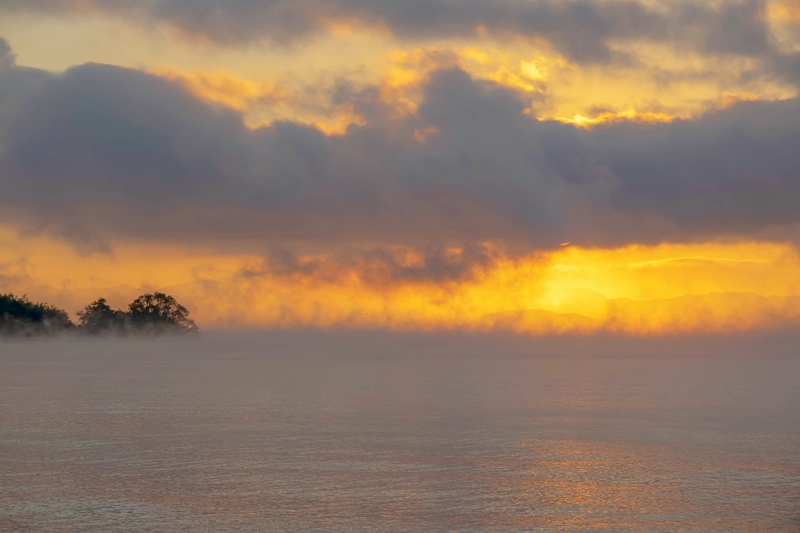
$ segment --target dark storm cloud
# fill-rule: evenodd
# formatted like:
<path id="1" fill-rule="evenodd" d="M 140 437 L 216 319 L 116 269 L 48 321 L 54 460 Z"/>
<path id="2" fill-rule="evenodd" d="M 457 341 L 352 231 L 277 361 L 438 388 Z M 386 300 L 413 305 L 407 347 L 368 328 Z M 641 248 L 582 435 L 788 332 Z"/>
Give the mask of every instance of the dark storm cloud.
<path id="1" fill-rule="evenodd" d="M 543 136 L 550 166 L 567 180 L 580 183 L 599 169 L 608 170 L 618 183 L 609 199 L 613 206 L 621 211 L 647 210 L 667 217 L 686 231 L 723 234 L 727 231 L 749 231 L 761 226 L 800 221 L 800 153 L 796 148 L 800 143 L 800 100 L 794 99 L 781 102 L 744 102 L 725 110 L 715 111 L 696 119 L 655 126 L 640 124 L 616 124 L 598 127 L 589 132 L 580 132 L 562 125 L 550 124 L 551 133 Z"/>
<path id="2" fill-rule="evenodd" d="M 411 151 L 394 173 L 405 189 L 415 194 L 434 193 L 439 190 L 452 191 L 482 203 L 524 225 L 545 229 L 555 227 L 562 208 L 558 199 L 560 182 L 548 179 L 543 155 L 538 147 L 538 124 L 523 115 L 523 106 L 511 93 L 488 84 L 477 84 L 462 70 L 446 70 L 436 74 L 426 88 L 425 99 L 418 112 L 423 124 L 436 127 L 442 136 L 425 149 Z"/>
<path id="3" fill-rule="evenodd" d="M 371 241 L 384 243 L 509 240 L 547 248 L 581 234 L 585 246 L 749 234 L 770 225 L 800 222 L 800 104 L 797 100 L 740 104 L 693 120 L 656 125 L 616 124 L 585 131 L 561 123 L 540 122 L 525 113 L 515 94 L 488 82 L 477 82 L 458 69 L 436 71 L 427 83 L 418 114 L 403 121 L 388 119 L 374 90 L 341 90 L 336 97 L 352 102 L 369 120 L 365 126 L 352 126 L 345 135 L 328 137 L 313 128 L 286 122 L 253 131 L 245 127 L 239 114 L 204 104 L 171 82 L 134 70 L 88 63 L 57 76 L 7 63 L 0 72 L 0 209 L 4 221 L 65 236 L 90 250 L 119 237 L 212 243 L 242 241 L 264 245 L 300 240 L 323 244 Z M 459 267 L 432 253 L 424 275 L 457 276 Z M 414 131 L 430 131 L 425 141 L 415 140 Z M 390 261 L 378 258 L 376 264 L 395 269 Z"/>
<path id="4" fill-rule="evenodd" d="M 174 85 L 140 72 L 89 64 L 66 72 L 63 76 L 50 76 L 37 93 L 19 106 L 9 126 L 12 133 L 6 143 L 7 183 L 13 191 L 25 196 L 119 195 L 146 203 L 160 204 L 179 197 L 219 194 L 225 189 L 227 177 L 241 172 L 236 167 L 242 159 L 244 129 L 238 116 L 212 109 L 190 98 Z"/>
<path id="5" fill-rule="evenodd" d="M 0 37 L 0 69 L 9 68 L 15 64 L 15 56 L 10 46 L 6 40 Z"/>
<path id="6" fill-rule="evenodd" d="M 150 14 L 192 33 L 203 35 L 222 43 L 242 42 L 266 37 L 279 42 L 289 42 L 322 28 L 325 20 L 357 21 L 363 24 L 388 28 L 394 35 L 403 38 L 471 37 L 483 30 L 499 35 L 508 34 L 547 38 L 568 56 L 578 61 L 605 61 L 611 56 L 607 41 L 611 38 L 626 38 L 665 34 L 664 20 L 635 2 L 614 2 L 599 4 L 588 2 L 533 2 L 517 0 L 496 1 L 470 0 L 455 2 L 444 0 L 377 1 L 357 0 L 340 0 L 333 2 L 279 0 L 255 3 L 248 1 L 207 1 L 201 3 L 178 0 L 159 2 Z"/>
<path id="7" fill-rule="evenodd" d="M 684 41 L 697 43 L 703 52 L 749 56 L 762 56 L 772 52 L 772 46 L 766 14 L 766 2 L 762 0 L 748 0 L 741 2 L 724 2 L 719 9 L 712 9 L 706 3 L 692 4 L 685 4 L 675 10 L 673 29 L 677 37 Z"/>
<path id="8" fill-rule="evenodd" d="M 342 281 L 338 278 L 350 275 L 352 271 L 357 271 L 364 282 L 375 285 L 394 283 L 399 281 L 416 283 L 433 282 L 458 281 L 473 277 L 478 269 L 492 266 L 499 255 L 487 245 L 470 243 L 453 253 L 442 244 L 429 244 L 415 251 L 419 254 L 415 261 L 409 262 L 402 252 L 383 247 L 376 247 L 354 253 L 341 253 L 328 257 L 301 258 L 287 249 L 273 248 L 261 268 L 244 271 L 239 274 L 246 277 L 259 276 L 267 274 L 274 276 L 312 276 L 316 279 L 332 282 Z"/>
<path id="9" fill-rule="evenodd" d="M 784 102 L 745 102 L 723 112 L 712 113 L 697 121 L 677 122 L 664 128 L 665 139 L 634 140 L 635 132 L 621 132 L 620 145 L 607 158 L 624 184 L 617 194 L 614 202 L 621 206 L 633 205 L 660 210 L 676 218 L 692 222 L 730 226 L 797 221 L 800 210 L 800 115 L 800 103 L 797 99 Z M 633 154 L 619 147 L 629 143 L 636 148 Z M 597 131 L 599 137 L 606 132 Z"/>
<path id="10" fill-rule="evenodd" d="M 791 54 L 781 55 L 776 55 L 771 58 L 768 67 L 776 76 L 800 88 L 800 52 L 795 52 Z"/>
<path id="11" fill-rule="evenodd" d="M 611 43 L 626 41 L 670 41 L 681 47 L 692 47 L 701 52 L 752 56 L 775 55 L 764 16 L 766 0 L 728 1 L 715 8 L 704 2 L 685 2 L 662 9 L 650 7 L 635 1 L 474 0 L 163 0 L 0 0 L 0 11 L 85 11 L 90 8 L 108 13 L 121 13 L 138 20 L 154 20 L 166 23 L 185 33 L 226 45 L 237 45 L 263 40 L 281 44 L 289 44 L 326 30 L 331 20 L 389 29 L 396 37 L 407 39 L 474 37 L 486 32 L 496 37 L 509 35 L 547 39 L 564 55 L 577 62 L 606 62 L 620 55 L 613 52 Z"/>
<path id="12" fill-rule="evenodd" d="M 60 226 L 108 224 L 110 231 L 139 231 L 163 236 L 170 230 L 151 226 L 153 218 L 132 224 L 122 213 L 131 206 L 163 212 L 194 205 L 204 213 L 167 224 L 179 235 L 193 222 L 204 226 L 193 231 L 206 233 L 223 232 L 252 232 L 263 237 L 288 224 L 283 233 L 320 233 L 314 224 L 323 224 L 322 232 L 347 233 L 355 227 L 373 236 L 389 231 L 403 234 L 434 224 L 443 235 L 462 232 L 473 235 L 485 231 L 485 217 L 537 230 L 551 239 L 561 215 L 558 182 L 551 183 L 542 172 L 542 159 L 533 152 L 536 123 L 521 115 L 522 106 L 512 94 L 490 85 L 474 83 L 465 73 L 456 70 L 439 72 L 430 83 L 420 117 L 406 127 L 408 135 L 388 136 L 388 125 L 378 121 L 339 137 L 327 137 L 312 128 L 284 122 L 252 132 L 244 127 L 240 116 L 201 103 L 174 84 L 138 71 L 88 63 L 58 76 L 12 68 L 8 79 L 37 79 L 37 90 L 13 109 L 6 123 L 0 172 L 6 204 L 36 206 L 42 217 Z M 418 143 L 410 134 L 416 124 L 437 126 L 440 139 L 431 145 Z M 112 204 L 122 206 L 98 220 L 91 213 Z M 361 108 L 380 105 L 366 98 Z M 301 217 L 279 223 L 274 217 Z M 83 233 L 74 227 L 69 234 Z"/>
<path id="13" fill-rule="evenodd" d="M 28 99 L 37 92 L 50 75 L 42 71 L 17 67 L 15 63 L 15 55 L 6 41 L 0 36 L 0 151 L 7 144 L 6 137 L 10 129 L 11 118 Z"/>

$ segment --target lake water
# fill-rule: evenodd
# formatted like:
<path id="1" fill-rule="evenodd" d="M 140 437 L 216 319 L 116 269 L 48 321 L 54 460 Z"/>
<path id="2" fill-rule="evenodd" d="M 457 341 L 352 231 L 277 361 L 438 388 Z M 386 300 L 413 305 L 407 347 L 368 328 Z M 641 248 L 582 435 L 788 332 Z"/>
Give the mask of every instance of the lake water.
<path id="1" fill-rule="evenodd" d="M 435 531 L 800 532 L 800 354 L 795 341 L 759 339 L 655 341 L 392 335 L 391 334 L 209 335 L 186 341 L 13 342 L 0 344 L 0 531 L 63 532 Z"/>

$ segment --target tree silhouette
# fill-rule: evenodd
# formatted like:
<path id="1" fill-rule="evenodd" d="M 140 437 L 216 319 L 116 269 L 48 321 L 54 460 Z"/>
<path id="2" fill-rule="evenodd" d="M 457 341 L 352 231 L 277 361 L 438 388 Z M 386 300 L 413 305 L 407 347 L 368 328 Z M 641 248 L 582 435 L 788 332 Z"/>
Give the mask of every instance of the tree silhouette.
<path id="1" fill-rule="evenodd" d="M 105 333 L 127 334 L 132 333 L 158 334 L 165 333 L 196 333 L 198 329 L 193 320 L 188 317 L 189 311 L 171 296 L 158 292 L 141 295 L 130 304 L 127 312 L 112 308 L 105 298 L 99 298 L 77 313 L 79 320 L 78 327 L 71 321 L 67 312 L 45 303 L 32 303 L 26 296 L 18 297 L 13 294 L 0 294 L 0 336 L 30 336 L 63 332 L 76 329 L 81 333 L 93 335 Z"/>
<path id="2" fill-rule="evenodd" d="M 125 331 L 129 324 L 129 318 L 128 314 L 121 310 L 114 310 L 108 304 L 105 298 L 99 298 L 77 313 L 79 320 L 79 326 L 83 332 L 94 334 L 106 332 L 114 332 L 121 333 Z"/>
<path id="3" fill-rule="evenodd" d="M 129 311 L 128 315 L 133 326 L 140 329 L 158 332 L 170 330 L 177 332 L 197 332 L 197 327 L 192 319 L 188 318 L 189 311 L 171 296 L 158 292 L 141 295 L 129 305 Z"/>
<path id="4" fill-rule="evenodd" d="M 75 327 L 66 311 L 44 303 L 32 303 L 24 294 L 21 298 L 7 292 L 7 294 L 0 294 L 0 334 L 11 335 L 23 335 L 27 336 L 45 333 L 53 333 L 67 330 Z"/>

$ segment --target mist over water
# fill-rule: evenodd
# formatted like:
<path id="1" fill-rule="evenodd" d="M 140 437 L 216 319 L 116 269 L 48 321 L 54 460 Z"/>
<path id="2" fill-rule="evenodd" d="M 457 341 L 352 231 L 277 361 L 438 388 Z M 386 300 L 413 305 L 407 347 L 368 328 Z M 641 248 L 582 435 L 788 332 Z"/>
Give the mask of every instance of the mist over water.
<path id="1" fill-rule="evenodd" d="M 435 335 L 300 332 L 296 333 L 206 334 L 193 339 L 61 340 L 3 342 L 0 351 L 0 531 L 240 532 L 245 531 L 556 531 L 800 532 L 800 356 L 796 336 L 647 339 L 595 338 L 535 338 L 497 335 Z"/>

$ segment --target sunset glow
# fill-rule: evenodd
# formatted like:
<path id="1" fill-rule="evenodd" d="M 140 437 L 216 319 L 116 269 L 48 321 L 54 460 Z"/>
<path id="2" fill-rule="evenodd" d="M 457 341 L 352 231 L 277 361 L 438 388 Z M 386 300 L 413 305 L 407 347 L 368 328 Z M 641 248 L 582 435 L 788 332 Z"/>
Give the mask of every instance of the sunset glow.
<path id="1" fill-rule="evenodd" d="M 789 532 L 800 528 L 800 350 L 800 0 L 0 0 L 0 531 L 152 532 L 368 531 L 372 533 L 447 531 Z"/>
<path id="2" fill-rule="evenodd" d="M 800 217 L 797 147 L 800 137 L 798 6 L 790 1 L 713 3 L 603 2 L 479 3 L 472 9 L 431 4 L 426 16 L 385 3 L 244 3 L 217 9 L 214 1 L 191 9 L 165 0 L 143 4 L 85 1 L 0 4 L 0 183 L 4 199 L 0 237 L 0 289 L 55 303 L 73 313 L 100 295 L 120 307 L 143 290 L 167 290 L 184 300 L 201 326 L 212 328 L 338 328 L 408 330 L 509 330 L 530 334 L 609 332 L 636 335 L 738 332 L 793 327 L 798 321 Z"/>
<path id="3" fill-rule="evenodd" d="M 800 324 L 800 257 L 793 246 L 775 243 L 743 242 L 739 243 L 671 244 L 606 249 L 573 247 L 521 256 L 510 255 L 497 245 L 484 244 L 473 251 L 455 248 L 428 250 L 403 247 L 372 249 L 365 252 L 296 256 L 226 255 L 183 247 L 136 245 L 120 246 L 112 254 L 81 255 L 49 239 L 19 241 L 8 235 L 0 256 L 6 278 L 17 280 L 14 289 L 74 309 L 101 295 L 120 307 L 141 291 L 166 288 L 189 305 L 200 325 L 215 328 L 326 328 L 410 330 L 509 330 L 529 334 L 614 332 L 637 335 L 665 335 L 681 333 L 729 333 L 783 328 Z"/>

